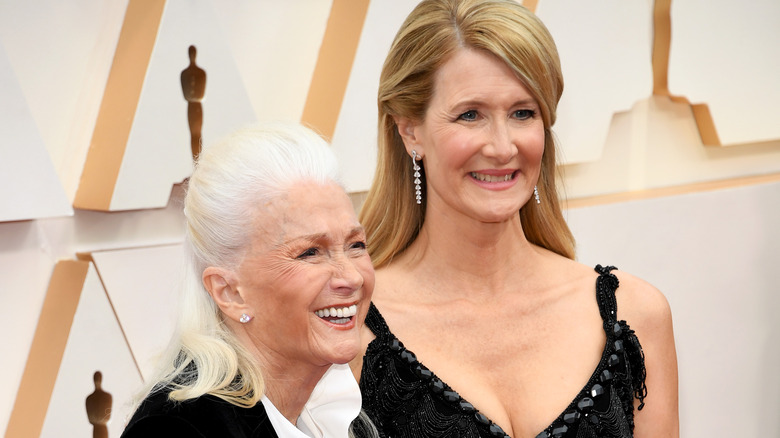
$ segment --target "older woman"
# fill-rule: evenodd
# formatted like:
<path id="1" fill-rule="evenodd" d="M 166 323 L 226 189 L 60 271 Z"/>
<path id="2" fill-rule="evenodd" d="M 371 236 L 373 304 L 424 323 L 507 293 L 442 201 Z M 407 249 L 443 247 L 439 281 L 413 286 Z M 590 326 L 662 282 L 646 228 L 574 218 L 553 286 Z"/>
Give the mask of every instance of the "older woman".
<path id="1" fill-rule="evenodd" d="M 266 124 L 240 131 L 202 152 L 189 182 L 184 208 L 187 227 L 185 245 L 189 253 L 179 326 L 166 360 L 124 432 L 123 437 L 347 437 L 350 424 L 359 413 L 361 401 L 358 386 L 347 364 L 360 350 L 360 332 L 374 286 L 374 273 L 366 248 L 364 231 L 356 218 L 352 204 L 336 180 L 336 161 L 327 144 L 313 132 L 298 125 Z"/>
<path id="2" fill-rule="evenodd" d="M 381 433 L 394 437 L 670 437 L 678 435 L 676 358 L 670 309 L 663 295 L 648 283 L 610 267 L 587 267 L 574 261 L 574 241 L 561 213 L 556 188 L 556 154 L 552 129 L 563 84 L 556 47 L 545 26 L 531 13 L 513 0 L 424 0 L 414 9 L 397 33 L 381 73 L 379 92 L 379 155 L 377 173 L 361 213 L 377 275 L 377 286 L 364 331 L 365 355 L 352 362 L 364 396 L 363 407 Z"/>

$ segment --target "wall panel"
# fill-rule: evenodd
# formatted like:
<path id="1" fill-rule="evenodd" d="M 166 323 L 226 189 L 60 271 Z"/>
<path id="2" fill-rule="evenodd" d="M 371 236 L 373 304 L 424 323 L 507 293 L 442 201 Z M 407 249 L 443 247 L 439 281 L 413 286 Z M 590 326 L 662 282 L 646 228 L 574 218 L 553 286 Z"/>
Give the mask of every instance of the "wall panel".
<path id="1" fill-rule="evenodd" d="M 69 340 L 52 385 L 52 409 L 38 420 L 41 431 L 77 420 L 74 436 L 88 434 L 82 403 L 96 365 L 105 373 L 104 386 L 122 400 L 138 385 L 162 339 L 147 342 L 146 310 L 153 301 L 155 314 L 171 326 L 175 304 L 160 295 L 175 290 L 177 254 L 184 235 L 180 183 L 192 171 L 187 110 L 178 75 L 188 64 L 188 45 L 197 46 L 197 64 L 207 72 L 203 133 L 206 146 L 237 126 L 256 119 L 303 120 L 334 5 L 334 1 L 174 0 L 139 1 L 43 0 L 34 2 L 0 1 L 0 129 L 10 142 L 0 142 L 0 331 L 14 334 L 3 341 L 9 351 L 0 362 L 0 431 L 6 430 L 28 362 L 52 273 L 60 259 L 75 263 L 78 254 L 94 261 L 84 293 L 72 326 L 85 336 Z M 566 84 L 556 130 L 563 151 L 566 193 L 573 207 L 567 214 L 580 246 L 580 259 L 587 264 L 611 263 L 651 281 L 667 293 L 673 308 L 680 360 L 682 436 L 778 435 L 778 425 L 770 423 L 780 405 L 780 382 L 771 368 L 779 359 L 772 343 L 779 333 L 774 318 L 777 266 L 780 144 L 776 91 L 778 8 L 771 0 L 756 0 L 748 5 L 695 1 L 525 1 L 547 24 L 560 48 Z M 376 157 L 376 91 L 380 68 L 398 26 L 417 2 L 372 0 L 368 5 L 350 71 L 316 77 L 316 81 L 346 83 L 331 138 L 350 194 L 358 207 L 373 177 Z M 127 104 L 133 114 L 119 121 L 127 130 L 120 157 L 108 173 L 111 189 L 101 204 L 73 204 L 95 132 L 106 128 L 99 118 Z M 156 3 L 158 23 L 138 31 L 153 41 L 137 73 L 136 98 L 113 100 L 109 77 L 123 51 L 120 41 L 129 5 L 152 15 Z M 668 67 L 662 65 L 652 44 L 658 4 L 666 8 L 660 19 L 670 19 Z M 697 111 L 705 103 L 724 148 L 707 147 Z M 106 343 L 120 363 L 104 362 L 88 345 Z M 106 340 L 91 340 L 88 327 L 105 327 Z M 668 75 L 667 93 L 658 91 L 658 68 Z M 123 413 L 116 411 L 110 436 L 117 436 Z M 99 175 L 108 168 L 98 159 L 92 164 Z M 108 128 L 103 137 L 114 142 L 120 135 Z M 125 346 L 117 340 L 119 327 L 127 337 Z M 127 387 L 112 381 L 119 375 L 126 377 Z M 119 80 L 114 91 L 129 85 Z"/>

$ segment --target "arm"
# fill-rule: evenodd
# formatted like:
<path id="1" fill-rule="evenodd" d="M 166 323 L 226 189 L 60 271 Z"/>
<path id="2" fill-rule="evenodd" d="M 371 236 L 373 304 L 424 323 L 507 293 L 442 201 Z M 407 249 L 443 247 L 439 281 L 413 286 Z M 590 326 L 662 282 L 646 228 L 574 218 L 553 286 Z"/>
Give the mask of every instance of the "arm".
<path id="1" fill-rule="evenodd" d="M 621 282 L 617 294 L 619 319 L 625 319 L 636 334 L 642 346 L 645 357 L 647 396 L 644 401 L 646 406 L 640 411 L 635 409 L 635 426 L 634 437 L 639 438 L 679 438 L 678 385 L 678 373 L 671 310 L 667 300 L 659 290 L 642 280 L 621 272 L 615 272 Z M 639 406 L 636 400 L 635 407 Z"/>

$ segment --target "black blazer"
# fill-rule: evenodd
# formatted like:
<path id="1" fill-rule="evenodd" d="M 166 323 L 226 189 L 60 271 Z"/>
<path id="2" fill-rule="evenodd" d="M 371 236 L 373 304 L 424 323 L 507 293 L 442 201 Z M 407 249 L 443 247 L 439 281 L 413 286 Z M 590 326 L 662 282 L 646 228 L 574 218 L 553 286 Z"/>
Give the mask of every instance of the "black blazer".
<path id="1" fill-rule="evenodd" d="M 170 389 L 163 389 L 148 396 L 142 403 L 132 417 L 121 436 L 125 438 L 155 438 L 188 437 L 196 438 L 279 438 L 273 428 L 263 405 L 260 401 L 253 408 L 242 408 L 211 395 L 207 395 L 183 402 L 173 402 L 167 399 Z"/>

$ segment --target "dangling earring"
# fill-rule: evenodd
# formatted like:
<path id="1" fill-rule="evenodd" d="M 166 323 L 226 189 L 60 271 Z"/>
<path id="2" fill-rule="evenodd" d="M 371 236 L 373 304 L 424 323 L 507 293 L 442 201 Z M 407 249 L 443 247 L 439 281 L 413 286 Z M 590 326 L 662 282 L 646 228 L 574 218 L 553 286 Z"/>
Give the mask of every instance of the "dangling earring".
<path id="1" fill-rule="evenodd" d="M 252 318 L 252 317 L 245 313 L 242 313 L 242 314 L 239 320 L 240 322 L 245 324 L 249 322 Z"/>
<path id="2" fill-rule="evenodd" d="M 534 191 L 534 196 L 537 204 L 540 204 L 540 199 L 537 187 L 535 184 Z"/>
<path id="3" fill-rule="evenodd" d="M 420 167 L 417 162 L 418 158 L 418 153 L 417 155 L 416 150 L 412 150 L 412 156 L 414 175 L 413 173 L 415 188 L 415 192 L 416 202 L 418 205 L 421 204 L 422 197 L 421 186 L 421 178 L 420 180 L 421 175 L 419 171 Z"/>

